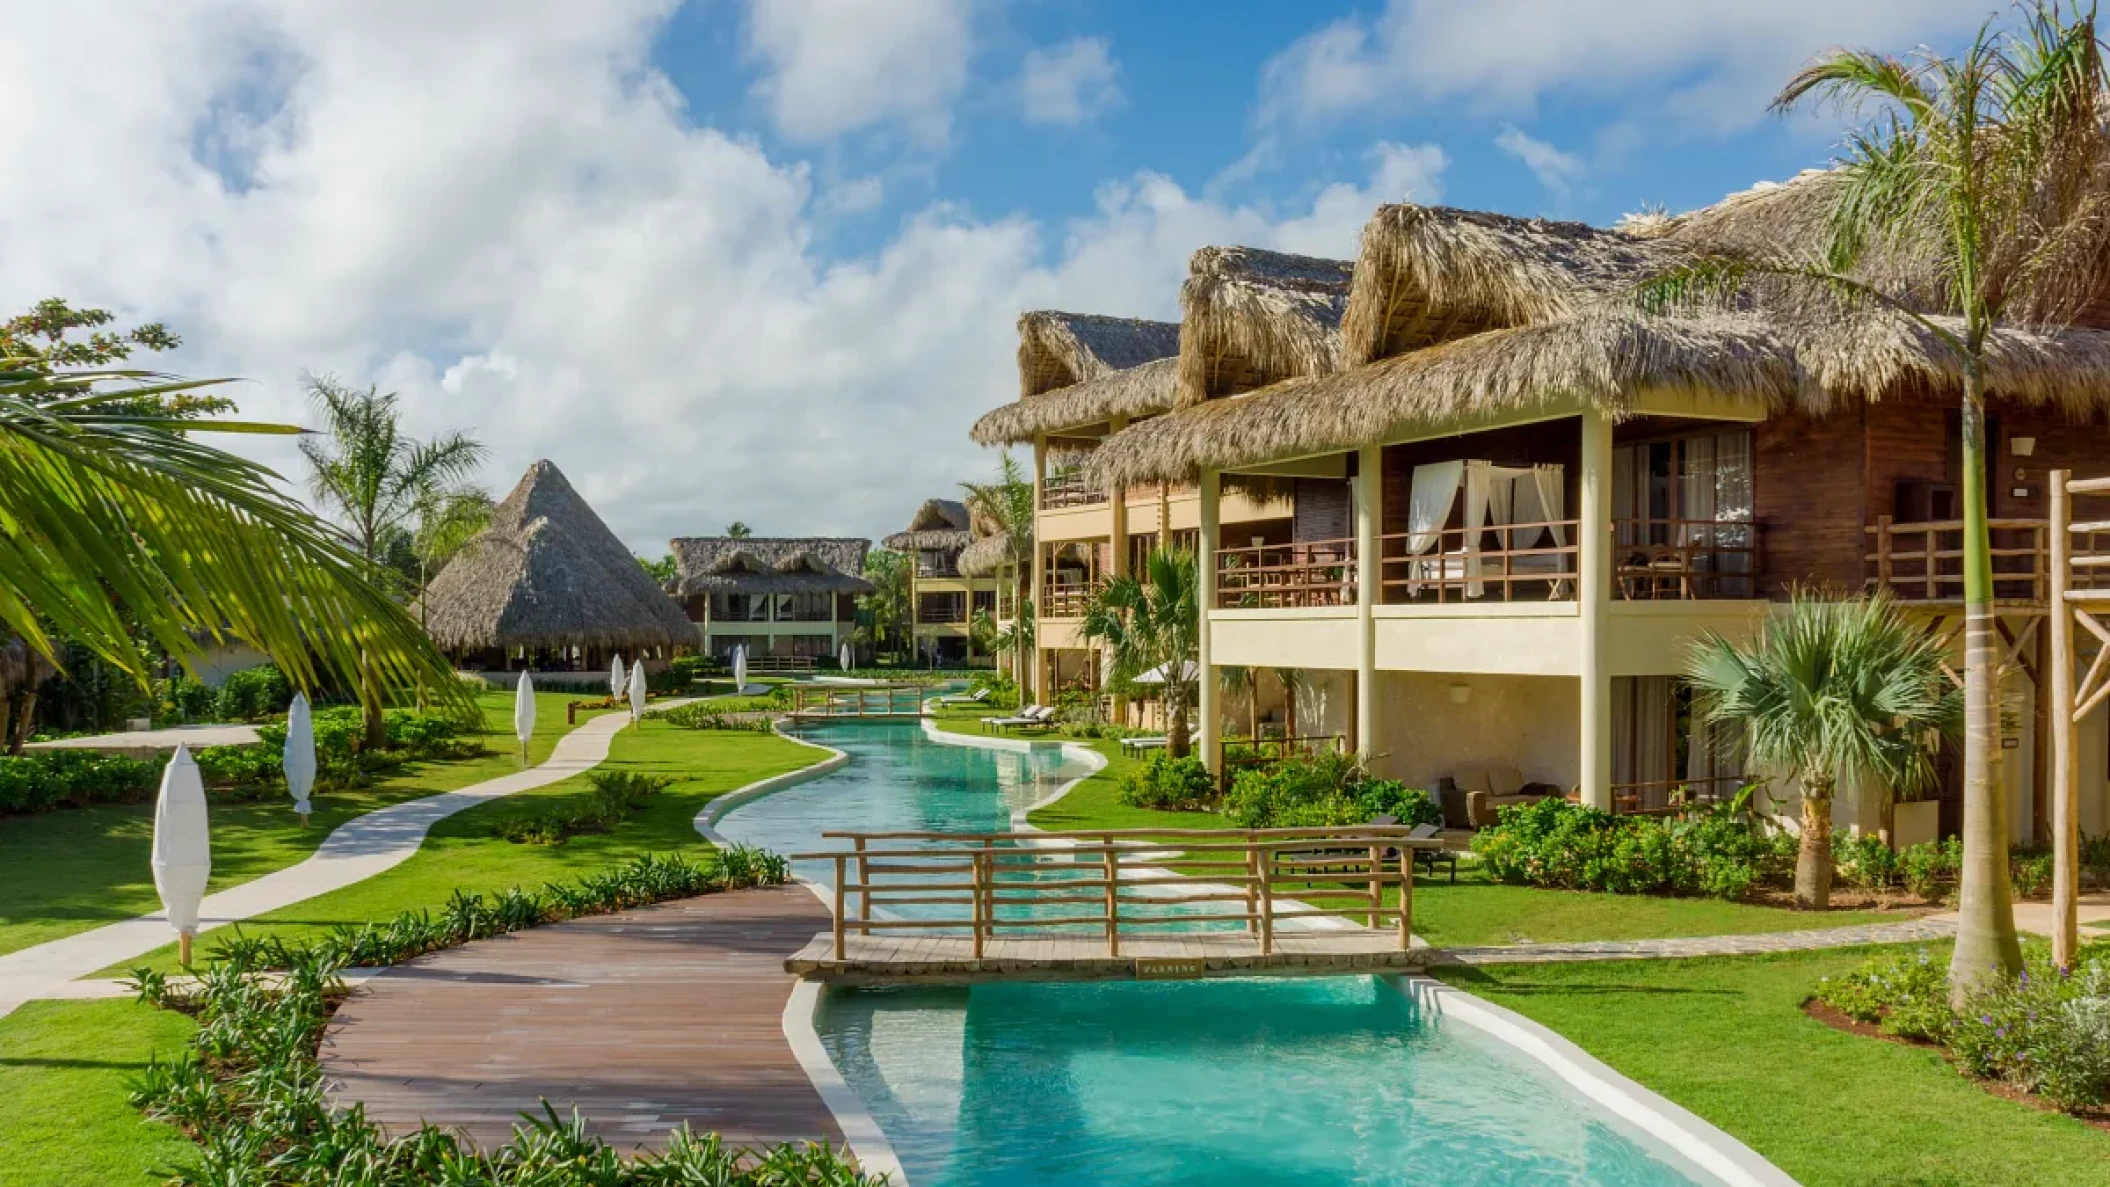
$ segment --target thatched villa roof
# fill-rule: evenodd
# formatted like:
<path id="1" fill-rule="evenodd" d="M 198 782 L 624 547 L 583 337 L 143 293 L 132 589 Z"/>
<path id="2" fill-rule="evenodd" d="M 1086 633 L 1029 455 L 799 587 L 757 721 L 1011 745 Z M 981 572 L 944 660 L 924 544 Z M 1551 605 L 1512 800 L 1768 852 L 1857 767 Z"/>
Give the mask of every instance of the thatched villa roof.
<path id="1" fill-rule="evenodd" d="M 1017 353 L 1021 399 L 1037 396 L 1177 353 L 1180 345 L 1179 327 L 1172 323 L 1057 311 L 1028 311 L 1018 317 L 1019 343 Z"/>
<path id="2" fill-rule="evenodd" d="M 1346 306 L 1353 267 L 1352 263 L 1241 247 L 1203 247 L 1193 254 L 1181 294 L 1182 315 L 1175 403 L 1182 407 L 1257 388 L 1286 378 L 1324 374 L 1342 365 L 1340 328 Z"/>
<path id="3" fill-rule="evenodd" d="M 495 510 L 489 527 L 460 551 L 431 582 L 423 597 L 422 612 L 434 641 L 446 650 L 479 650 L 484 648 L 585 646 L 638 647 L 694 644 L 694 626 L 549 460 L 536 462 Z"/>
<path id="4" fill-rule="evenodd" d="M 868 593 L 874 587 L 860 575 L 870 541 L 857 538 L 773 538 L 689 537 L 669 541 L 678 568 L 673 591 L 682 598 L 709 593 Z"/>
<path id="5" fill-rule="evenodd" d="M 976 539 L 961 551 L 955 565 L 962 576 L 979 577 L 995 574 L 1012 563 L 1009 538 L 1003 535 L 985 535 Z"/>
<path id="6" fill-rule="evenodd" d="M 1138 418 L 1163 413 L 1172 407 L 1178 358 L 1169 356 L 1002 406 L 984 415 L 972 426 L 971 437 L 981 445 L 1028 444 L 1038 435 L 1107 422 L 1116 417 Z"/>
<path id="7" fill-rule="evenodd" d="M 936 498 L 925 501 L 919 508 L 907 529 L 889 536 L 882 541 L 886 548 L 897 550 L 955 550 L 965 548 L 972 540 L 970 514 L 962 501 Z"/>

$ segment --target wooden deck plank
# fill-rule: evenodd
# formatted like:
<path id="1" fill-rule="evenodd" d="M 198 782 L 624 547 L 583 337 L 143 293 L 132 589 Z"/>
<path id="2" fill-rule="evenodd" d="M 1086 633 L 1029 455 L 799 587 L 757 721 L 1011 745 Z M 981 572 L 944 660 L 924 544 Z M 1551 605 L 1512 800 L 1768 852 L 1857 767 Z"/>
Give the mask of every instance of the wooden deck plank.
<path id="1" fill-rule="evenodd" d="M 322 1039 L 322 1069 L 335 1104 L 365 1103 L 369 1116 L 393 1134 L 413 1129 L 422 1120 L 461 1131 L 485 1148 L 506 1141 L 519 1117 L 547 1099 L 564 1116 L 576 1107 L 594 1131 L 626 1152 L 660 1146 L 681 1122 L 740 1146 L 823 1140 L 840 1145 L 842 1136 L 783 1039 L 782 1012 L 793 982 L 784 970 L 786 954 L 825 957 L 828 912 L 801 886 L 707 896 L 514 933 L 422 958 L 366 982 L 340 1008 Z"/>
<path id="2" fill-rule="evenodd" d="M 785 969 L 802 977 L 849 984 L 964 983 L 997 980 L 1103 980 L 1169 976 L 1192 977 L 1275 975 L 1302 976 L 1354 975 L 1421 968 L 1431 960 L 1430 949 L 1400 950 L 1396 929 L 1348 928 L 1333 930 L 1286 929 L 1276 933 L 1273 954 L 1261 956 L 1257 938 L 1244 932 L 1142 934 L 1123 935 L 1120 956 L 1108 957 L 1102 937 L 1024 933 L 989 943 L 981 960 L 974 959 L 970 937 L 922 934 L 912 937 L 850 936 L 841 961 L 837 961 L 824 933 L 783 961 Z"/>

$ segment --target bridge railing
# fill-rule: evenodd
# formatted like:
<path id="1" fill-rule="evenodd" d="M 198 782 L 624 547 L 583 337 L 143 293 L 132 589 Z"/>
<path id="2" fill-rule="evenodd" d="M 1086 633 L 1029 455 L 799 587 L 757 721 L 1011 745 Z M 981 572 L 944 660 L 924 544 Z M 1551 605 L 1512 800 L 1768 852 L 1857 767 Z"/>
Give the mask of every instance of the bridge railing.
<path id="1" fill-rule="evenodd" d="M 926 687 L 911 684 L 859 685 L 824 683 L 826 684 L 792 684 L 793 716 L 837 718 L 918 716 L 922 711 L 924 698 L 930 694 Z"/>
<path id="2" fill-rule="evenodd" d="M 1414 852 L 1442 848 L 1436 839 L 1411 837 L 1403 825 L 1292 829 L 1135 829 L 1045 833 L 825 832 L 823 838 L 848 841 L 850 849 L 798 855 L 792 860 L 832 862 L 834 959 L 846 959 L 847 936 L 892 931 L 968 931 L 977 960 L 999 935 L 1079 930 L 1102 937 L 1108 956 L 1120 957 L 1122 938 L 1181 924 L 1231 924 L 1256 937 L 1261 955 L 1273 955 L 1276 927 L 1284 920 L 1320 918 L 1357 919 L 1372 930 L 1391 925 L 1403 952 L 1410 946 Z M 1285 894 L 1284 884 L 1304 883 L 1296 898 Z"/>

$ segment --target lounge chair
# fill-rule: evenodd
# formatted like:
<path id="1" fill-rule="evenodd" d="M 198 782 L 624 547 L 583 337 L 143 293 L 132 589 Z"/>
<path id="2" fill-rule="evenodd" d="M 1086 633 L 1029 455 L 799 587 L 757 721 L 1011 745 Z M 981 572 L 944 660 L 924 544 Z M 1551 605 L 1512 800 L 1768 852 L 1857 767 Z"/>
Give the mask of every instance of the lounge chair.
<path id="1" fill-rule="evenodd" d="M 1426 867 L 1431 878 L 1435 876 L 1437 866 L 1439 862 L 1448 864 L 1449 881 L 1454 884 L 1456 880 L 1457 856 L 1455 852 L 1447 849 L 1439 850 L 1414 847 L 1414 860 L 1417 867 Z M 1423 840 L 1436 838 L 1442 830 L 1440 825 L 1425 823 L 1413 828 L 1408 835 L 1408 840 Z"/>
<path id="2" fill-rule="evenodd" d="M 1016 715 L 1008 717 L 984 717 L 981 721 L 1000 730 L 1037 728 L 1042 729 L 1052 728 L 1057 723 L 1055 719 L 1056 710 L 1048 706 L 1031 705 Z"/>
<path id="3" fill-rule="evenodd" d="M 986 702 L 990 694 L 990 690 L 986 687 L 975 690 L 972 694 L 952 694 L 937 698 L 937 703 L 941 706 L 949 707 L 975 705 Z"/>
<path id="4" fill-rule="evenodd" d="M 1119 740 L 1122 751 L 1141 755 L 1145 752 L 1163 749 L 1169 745 L 1169 738 L 1161 736 L 1150 736 L 1128 737 Z"/>

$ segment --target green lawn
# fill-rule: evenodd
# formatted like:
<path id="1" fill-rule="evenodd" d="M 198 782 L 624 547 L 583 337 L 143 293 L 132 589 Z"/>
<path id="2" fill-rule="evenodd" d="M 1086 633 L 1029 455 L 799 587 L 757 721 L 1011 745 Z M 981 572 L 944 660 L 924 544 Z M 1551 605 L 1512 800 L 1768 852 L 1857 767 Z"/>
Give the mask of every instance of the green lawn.
<path id="1" fill-rule="evenodd" d="M 1808 1018 L 1798 1009 L 1820 977 L 1850 971 L 1876 949 L 1724 959 L 1604 963 L 1438 970 L 1443 980 L 1546 1024 L 1622 1072 L 1739 1138 L 1808 1185 L 2071 1184 L 2110 1182 L 2110 1133 L 1994 1097 L 1953 1070 L 1936 1052 L 1841 1033 Z"/>
<path id="2" fill-rule="evenodd" d="M 1551 890 L 1495 884 L 1479 871 L 1462 865 L 1455 886 L 1445 877 L 1416 879 L 1414 932 L 1436 946 L 1504 944 L 1537 941 L 1609 940 L 1753 933 L 1851 925 L 1905 918 L 1896 914 L 1841 911 L 1819 914 L 1700 898 L 1665 898 Z M 1215 813 L 1158 811 L 1127 806 L 1118 799 L 1120 780 L 1139 761 L 1122 754 L 1116 740 L 1074 740 L 1108 758 L 1107 768 L 1082 782 L 1059 801 L 1029 815 L 1033 826 L 1053 831 L 1111 828 L 1208 828 L 1232 826 Z M 937 716 L 939 727 L 958 733 L 989 734 L 977 719 L 989 713 L 948 711 Z M 1324 904 L 1324 894 L 1308 894 L 1303 883 L 1282 883 L 1278 891 Z"/>
<path id="3" fill-rule="evenodd" d="M 152 802 L 57 810 L 39 815 L 0 818 L 0 954 L 154 910 L 158 905 L 149 867 L 152 827 Z M 466 786 L 521 768 L 511 729 L 512 693 L 495 691 L 478 697 L 493 735 L 485 738 L 491 753 L 471 759 L 411 764 L 364 788 L 316 794 L 309 828 L 302 830 L 288 799 L 213 806 L 213 891 L 244 882 L 301 861 L 340 823 L 379 807 Z M 537 727 L 530 746 L 530 759 L 539 764 L 567 730 L 564 707 L 570 694 L 538 693 Z"/>
<path id="4" fill-rule="evenodd" d="M 189 1017 L 125 1001 L 30 1002 L 0 1020 L 0 1187 L 81 1187 L 146 1182 L 146 1175 L 189 1159 L 194 1149 L 174 1128 L 145 1121 L 126 1101 L 128 1079 L 146 1066 L 149 1052 L 175 1053 L 195 1028 Z"/>

